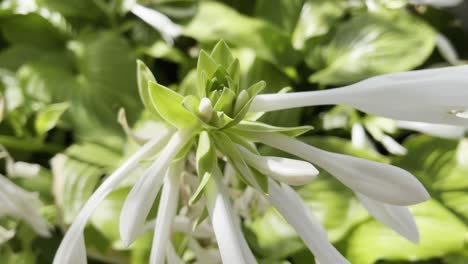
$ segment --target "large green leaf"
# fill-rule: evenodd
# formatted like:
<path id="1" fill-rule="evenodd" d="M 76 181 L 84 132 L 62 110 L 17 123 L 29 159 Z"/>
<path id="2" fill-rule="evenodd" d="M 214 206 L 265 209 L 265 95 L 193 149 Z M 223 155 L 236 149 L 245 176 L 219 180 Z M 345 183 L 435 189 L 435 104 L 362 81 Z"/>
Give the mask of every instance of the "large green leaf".
<path id="1" fill-rule="evenodd" d="M 256 6 L 255 10 L 256 16 L 270 22 L 290 35 L 293 31 L 295 27 L 299 17 L 304 1 L 305 0 L 256 0 Z"/>
<path id="2" fill-rule="evenodd" d="M 303 48 L 305 41 L 313 37 L 320 36 L 328 33 L 329 31 L 334 25 L 344 14 L 346 10 L 345 7 L 347 3 L 345 0 L 306 0 L 303 5 L 300 16 L 297 22 L 293 36 L 293 42 L 296 47 Z"/>
<path id="3" fill-rule="evenodd" d="M 346 254 L 351 263 L 371 264 L 381 259 L 392 260 L 420 260 L 443 256 L 450 253 L 459 251 L 463 249 L 467 229 L 465 225 L 446 209 L 436 201 L 432 200 L 426 202 L 412 207 L 413 213 L 420 232 L 420 244 L 413 244 L 390 229 L 375 220 L 371 220 L 359 226 L 349 237 Z"/>
<path id="4" fill-rule="evenodd" d="M 52 163 L 54 176 L 55 194 L 56 199 L 63 207 L 63 215 L 65 223 L 70 224 L 75 218 L 88 198 L 89 198 L 103 173 L 102 169 L 91 164 L 74 159 L 64 155 L 56 156 Z"/>
<path id="5" fill-rule="evenodd" d="M 435 43 L 435 34 L 433 29 L 417 18 L 408 14 L 401 12 L 377 15 L 370 13 L 362 13 L 339 25 L 334 33 L 317 44 L 310 42 L 307 48 L 306 62 L 311 67 L 319 71 L 310 76 L 310 81 L 326 84 L 340 85 L 352 83 L 375 75 L 410 70 L 422 64 L 432 52 Z"/>
<path id="6" fill-rule="evenodd" d="M 212 43 L 222 39 L 231 44 L 254 49 L 263 58 L 278 65 L 292 65 L 296 63 L 298 59 L 298 54 L 291 46 L 289 38 L 286 33 L 280 30 L 267 22 L 242 15 L 229 7 L 220 3 L 209 1 L 203 1 L 200 4 L 198 13 L 185 29 L 184 34 L 194 38 L 202 42 Z"/>
<path id="7" fill-rule="evenodd" d="M 76 58 L 75 72 L 67 65 L 43 62 L 24 65 L 18 72 L 21 85 L 30 100 L 46 103 L 55 103 L 67 101 L 70 103 L 70 108 L 65 115 L 65 119 L 68 120 L 77 135 L 88 138 L 103 136 L 122 136 L 122 130 L 116 120 L 118 109 L 122 107 L 126 109 L 131 123 L 135 120 L 142 108 L 138 98 L 138 91 L 135 71 L 136 65 L 131 49 L 127 42 L 117 34 L 110 32 L 95 32 L 80 36 L 77 40 L 70 43 L 70 47 L 74 53 Z"/>

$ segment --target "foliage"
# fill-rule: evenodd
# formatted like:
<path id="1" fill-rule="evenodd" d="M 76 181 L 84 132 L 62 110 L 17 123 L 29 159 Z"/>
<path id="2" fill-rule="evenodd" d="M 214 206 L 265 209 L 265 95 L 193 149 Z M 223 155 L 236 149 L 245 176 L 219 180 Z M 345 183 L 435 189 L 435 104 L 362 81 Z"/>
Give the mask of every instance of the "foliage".
<path id="1" fill-rule="evenodd" d="M 467 263 L 468 185 L 468 144 L 465 139 L 443 139 L 397 129 L 391 121 L 368 116 L 343 106 L 287 110 L 252 117 L 246 112 L 253 97 L 260 92 L 275 92 L 316 90 L 349 84 L 375 75 L 445 65 L 444 55 L 436 48 L 436 34 L 446 35 L 459 50 L 462 60 L 467 58 L 468 33 L 461 28 L 468 23 L 464 17 L 456 17 L 447 9 L 412 4 L 408 1 L 282 0 L 231 1 L 159 0 L 128 1 L 124 0 L 5 0 L 0 3 L 0 144 L 8 153 L 2 173 L 24 189 L 37 193 L 42 203 L 40 212 L 54 228 L 50 238 L 39 237 L 24 221 L 0 215 L 0 259 L 2 263 L 50 263 L 65 230 L 94 190 L 138 145 L 138 137 L 127 132 L 129 126 L 143 136 L 155 130 L 154 120 L 163 119 L 179 127 L 190 127 L 204 116 L 196 109 L 202 97 L 210 97 L 217 117 L 203 124 L 209 128 L 228 128 L 246 118 L 276 125 L 270 126 L 246 122 L 239 125 L 241 133 L 252 128 L 298 135 L 303 133 L 304 141 L 321 148 L 396 165 L 414 173 L 430 192 L 432 200 L 411 208 L 421 232 L 421 244 L 413 245 L 369 216 L 350 190 L 323 171 L 314 182 L 296 189 L 329 232 L 329 238 L 352 263 Z M 143 235 L 128 249 L 124 248 L 118 234 L 118 215 L 135 177 L 130 177 L 101 204 L 85 231 L 89 263 L 145 263 L 149 252 L 150 234 Z M 242 227 L 256 256 L 267 263 L 311 263 L 312 257 L 295 232 L 273 208 L 250 208 L 252 218 L 245 217 Z M 166 43 L 164 35 L 148 25 L 130 11 L 136 2 L 162 12 L 183 28 L 173 43 Z M 204 135 L 196 161 L 203 185 L 190 200 L 191 204 L 202 198 L 201 190 L 210 179 L 216 154 L 208 136 Z M 39 166 L 40 172 L 30 177 L 15 177 L 8 166 L 11 160 Z M 368 147 L 352 145 L 351 128 L 356 124 L 363 124 L 371 137 Z M 392 136 L 408 150 L 405 156 L 390 155 L 381 141 L 385 135 Z M 211 49 L 221 38 L 229 45 L 239 61 L 227 56 L 225 43 L 221 41 L 212 54 L 198 53 L 202 48 Z M 128 127 L 122 127 L 116 116 L 120 108 L 125 108 Z M 187 241 L 174 236 L 178 253 L 183 253 Z M 230 155 L 242 155 L 226 143 L 222 148 Z M 196 64 L 203 64 L 207 72 L 195 72 Z M 199 97 L 181 96 L 189 93 L 195 89 Z M 197 83 L 208 80 L 215 80 L 205 85 Z M 272 153 L 271 149 L 263 148 L 262 153 Z M 240 182 L 236 188 L 243 189 L 246 185 Z M 296 127 L 287 130 L 276 126 Z M 247 88 L 243 96 L 239 87 Z M 219 67 L 213 60 L 224 62 Z M 155 206 L 149 216 L 155 216 Z M 196 90 L 206 86 L 213 89 Z M 151 104 L 158 100 L 158 108 Z"/>

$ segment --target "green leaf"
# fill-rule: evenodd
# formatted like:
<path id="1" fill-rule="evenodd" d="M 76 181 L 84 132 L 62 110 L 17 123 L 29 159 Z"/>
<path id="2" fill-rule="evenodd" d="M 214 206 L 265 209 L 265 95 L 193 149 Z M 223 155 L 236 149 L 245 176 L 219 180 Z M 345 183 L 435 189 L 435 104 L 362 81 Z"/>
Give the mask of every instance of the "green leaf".
<path id="1" fill-rule="evenodd" d="M 201 42 L 210 43 L 223 39 L 230 44 L 254 49 L 259 56 L 277 65 L 293 65 L 299 60 L 299 54 L 292 48 L 288 35 L 284 32 L 272 25 L 262 20 L 249 17 L 240 14 L 233 9 L 223 4 L 212 1 L 202 1 L 199 5 L 199 10 L 197 14 L 185 29 L 184 34 L 194 38 Z"/>
<path id="2" fill-rule="evenodd" d="M 59 103 L 57 104 L 53 104 L 49 105 L 42 109 L 38 112 L 35 121 L 35 129 L 38 135 L 42 136 L 50 130 L 56 126 L 64 112 L 69 108 L 69 103 Z"/>
<path id="3" fill-rule="evenodd" d="M 286 135 L 293 137 L 299 136 L 313 129 L 313 127 L 311 126 L 289 127 L 278 127 L 269 125 L 264 123 L 258 122 L 244 121 L 242 121 L 234 128 L 242 131 L 251 132 L 280 132 Z"/>
<path id="4" fill-rule="evenodd" d="M 199 55 L 197 65 L 197 75 L 198 91 L 200 98 L 206 97 L 207 92 L 206 90 L 207 82 L 211 79 L 213 75 L 216 71 L 218 67 L 217 63 L 211 58 L 209 54 L 202 50 Z"/>
<path id="5" fill-rule="evenodd" d="M 233 63 L 234 59 L 234 58 L 231 51 L 229 47 L 224 40 L 220 40 L 215 46 L 212 51 L 210 55 L 213 60 L 219 65 L 220 65 L 226 69 Z"/>
<path id="6" fill-rule="evenodd" d="M 350 236 L 347 243 L 346 256 L 351 263 L 371 264 L 381 259 L 392 260 L 405 260 L 409 261 L 443 256 L 450 253 L 459 251 L 463 249 L 467 227 L 446 209 L 434 200 L 431 200 L 424 203 L 411 207 L 420 232 L 420 244 L 414 244 L 408 241 L 390 229 L 375 220 L 371 220 L 359 226 Z"/>
<path id="7" fill-rule="evenodd" d="M 158 83 L 157 82 L 154 76 L 151 71 L 141 60 L 137 60 L 137 73 L 138 89 L 141 100 L 148 111 L 156 117 L 159 117 L 159 114 L 157 110 L 154 106 L 151 99 L 149 89 L 149 83 L 150 81 L 156 83 Z"/>
<path id="8" fill-rule="evenodd" d="M 201 177 L 207 173 L 211 174 L 215 165 L 217 161 L 216 153 L 208 132 L 202 131 L 200 134 L 196 154 L 197 174 Z"/>
<path id="9" fill-rule="evenodd" d="M 310 81 L 328 85 L 341 85 L 356 82 L 377 75 L 410 70 L 422 64 L 433 51 L 435 44 L 435 34 L 432 28 L 414 16 L 402 12 L 376 15 L 369 13 L 363 13 L 354 17 L 349 21 L 339 25 L 334 33 L 316 45 L 309 47 L 306 56 L 306 63 L 319 71 L 310 76 Z"/>
<path id="10" fill-rule="evenodd" d="M 185 128 L 194 127 L 198 124 L 196 117 L 190 112 L 186 109 L 182 105 L 184 98 L 183 96 L 170 89 L 159 84 L 153 82 L 149 82 L 149 91 L 152 102 L 161 117 L 174 126 L 178 128 Z"/>
<path id="11" fill-rule="evenodd" d="M 2 20 L 1 27 L 4 37 L 12 44 L 22 44 L 45 48 L 63 48 L 65 43 L 65 36 L 52 24 L 45 18 L 38 14 L 32 13 L 24 15 L 15 15 Z"/>
<path id="12" fill-rule="evenodd" d="M 297 22 L 293 35 L 293 40 L 294 46 L 302 48 L 307 40 L 311 38 L 327 34 L 339 19 L 345 14 L 347 2 L 344 0 L 306 0 L 302 7 L 301 14 Z"/>
<path id="13" fill-rule="evenodd" d="M 55 193 L 56 197 L 56 200 L 63 202 L 63 215 L 65 223 L 70 224 L 75 218 L 84 204 L 91 195 L 100 178 L 103 174 L 103 170 L 97 166 L 63 155 L 59 156 L 56 156 L 52 162 L 52 166 L 55 184 L 59 186 L 63 183 L 62 187 L 58 187 L 60 191 Z"/>
<path id="14" fill-rule="evenodd" d="M 260 0 L 256 1 L 256 5 L 255 10 L 256 16 L 270 22 L 271 23 L 287 33 L 287 34 L 291 35 L 295 27 L 299 17 L 304 1 L 305 0 Z"/>
<path id="15" fill-rule="evenodd" d="M 202 198 L 203 191 L 209 181 L 211 177 L 212 173 L 206 172 L 201 179 L 201 180 L 196 190 L 193 194 L 189 200 L 189 205 L 193 205 L 194 204 Z"/>
<path id="16" fill-rule="evenodd" d="M 222 132 L 217 132 L 212 134 L 216 147 L 224 153 L 228 157 L 230 164 L 234 167 L 241 177 L 241 178 L 245 183 L 250 185 L 258 189 L 265 189 L 257 182 L 253 173 L 244 160 L 235 143 L 231 140 L 229 136 Z"/>

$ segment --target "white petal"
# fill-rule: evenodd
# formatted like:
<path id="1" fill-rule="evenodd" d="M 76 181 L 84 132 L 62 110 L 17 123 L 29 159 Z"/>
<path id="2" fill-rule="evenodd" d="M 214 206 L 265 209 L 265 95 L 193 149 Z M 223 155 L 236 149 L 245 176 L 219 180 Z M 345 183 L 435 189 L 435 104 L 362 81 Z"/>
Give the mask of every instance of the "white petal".
<path id="1" fill-rule="evenodd" d="M 266 94 L 256 96 L 249 111 L 256 112 L 264 112 L 299 107 L 318 105 L 339 104 L 348 105 L 367 113 L 401 120 L 416 121 L 453 125 L 458 125 L 468 127 L 468 119 L 462 114 L 468 110 L 468 66 L 456 66 L 450 67 L 399 73 L 377 76 L 346 87 L 320 91 L 302 92 L 283 94 Z"/>
<path id="2" fill-rule="evenodd" d="M 14 237 L 15 233 L 15 231 L 14 229 L 8 230 L 6 229 L 2 226 L 0 226 L 0 245 L 1 245 L 7 241 Z"/>
<path id="3" fill-rule="evenodd" d="M 170 244 L 170 237 L 172 229 L 172 225 L 176 212 L 178 203 L 179 191 L 179 186 L 180 176 L 184 166 L 184 161 L 172 165 L 166 177 L 162 192 L 156 220 L 155 224 L 153 240 L 150 259 L 150 264 L 164 264 L 165 256 L 165 251 Z"/>
<path id="4" fill-rule="evenodd" d="M 305 161 L 278 157 L 256 155 L 241 146 L 238 146 L 241 153 L 245 156 L 245 160 L 248 164 L 256 169 L 266 176 L 270 176 L 279 181 L 292 185 L 304 185 L 315 179 L 319 172 L 313 165 Z"/>
<path id="5" fill-rule="evenodd" d="M 170 264 L 184 264 L 183 260 L 177 255 L 177 253 L 174 248 L 172 244 L 173 243 L 169 243 L 166 250 L 167 258 L 167 263 Z"/>
<path id="6" fill-rule="evenodd" d="M 292 154 L 302 158 L 323 168 L 347 186 L 355 191 L 362 193 L 375 200 L 396 205 L 409 205 L 423 202 L 429 198 L 429 194 L 421 183 L 410 173 L 400 168 L 390 165 L 345 155 L 330 152 L 319 149 L 298 140 L 279 133 L 251 133 L 257 140 L 265 144 Z"/>
<path id="7" fill-rule="evenodd" d="M 407 207 L 403 206 L 399 206 L 391 205 L 379 202 L 372 199 L 360 193 L 355 193 L 363 205 L 368 211 L 372 215 L 379 221 L 396 231 L 398 233 L 414 243 L 419 243 L 419 234 L 417 226 L 414 220 L 413 216 Z"/>
<path id="8" fill-rule="evenodd" d="M 243 237 L 238 220 L 234 214 L 227 194 L 219 175 L 213 175 L 207 185 L 206 190 L 207 207 L 209 212 L 219 249 L 224 264 L 244 264 L 257 263 L 253 254 L 248 247 L 244 237 Z"/>
<path id="9" fill-rule="evenodd" d="M 121 210 L 119 227 L 121 238 L 126 246 L 130 245 L 134 240 L 142 231 L 144 227 L 144 223 L 158 193 L 163 181 L 163 177 L 175 156 L 185 144 L 191 133 L 177 131 L 171 138 L 168 143 L 161 152 L 158 157 L 139 179 L 137 183 L 133 187 L 127 197 Z"/>
<path id="10" fill-rule="evenodd" d="M 38 234 L 45 237 L 49 236 L 49 230 L 50 226 L 46 219 L 42 217 L 38 209 L 42 204 L 37 194 L 28 192 L 16 185 L 3 175 L 0 175 L 0 204 L 3 214 L 18 218 L 29 224 L 34 230 Z"/>
<path id="11" fill-rule="evenodd" d="M 89 218 L 93 212 L 111 191 L 117 187 L 119 183 L 127 177 L 131 171 L 137 167 L 139 161 L 156 153 L 162 146 L 165 142 L 170 132 L 168 129 L 165 134 L 151 140 L 141 148 L 126 161 L 100 185 L 87 201 L 65 235 L 55 255 L 53 264 L 71 263 L 75 259 L 74 255 L 76 251 L 84 247 L 85 246 L 80 244 L 83 237 L 83 231 Z"/>
<path id="12" fill-rule="evenodd" d="M 390 136 L 386 135 L 384 135 L 381 141 L 381 142 L 387 151 L 388 151 L 392 154 L 397 155 L 404 155 L 407 153 L 407 149 L 400 144 L 396 141 Z"/>
<path id="13" fill-rule="evenodd" d="M 132 13 L 139 17 L 144 21 L 154 28 L 160 32 L 167 43 L 173 44 L 173 39 L 181 34 L 182 30 L 181 26 L 178 25 L 172 22 L 168 17 L 161 13 L 153 9 L 147 8 L 138 4 L 136 4 L 131 10 Z"/>
<path id="14" fill-rule="evenodd" d="M 436 37 L 436 44 L 440 54 L 443 56 L 446 61 L 453 65 L 457 65 L 459 62 L 459 57 L 455 49 L 448 39 L 443 35 L 439 33 Z"/>
<path id="15" fill-rule="evenodd" d="M 269 178 L 269 198 L 274 207 L 276 208 L 285 219 L 297 232 L 309 249 L 320 262 L 324 264 L 334 264 L 349 263 L 329 242 L 327 234 L 325 230 L 313 216 L 303 201 L 295 192 L 292 188 L 284 184 L 279 185 Z"/>
<path id="16" fill-rule="evenodd" d="M 444 138 L 452 138 L 456 139 L 463 138 L 465 134 L 466 128 L 458 126 L 434 124 L 421 122 L 405 121 L 401 121 L 399 119 L 396 123 L 397 128 L 412 130 L 423 133 L 433 136 Z"/>
<path id="17" fill-rule="evenodd" d="M 414 4 L 429 5 L 436 7 L 453 7 L 458 5 L 462 3 L 464 1 L 462 0 L 410 0 L 410 3 Z"/>

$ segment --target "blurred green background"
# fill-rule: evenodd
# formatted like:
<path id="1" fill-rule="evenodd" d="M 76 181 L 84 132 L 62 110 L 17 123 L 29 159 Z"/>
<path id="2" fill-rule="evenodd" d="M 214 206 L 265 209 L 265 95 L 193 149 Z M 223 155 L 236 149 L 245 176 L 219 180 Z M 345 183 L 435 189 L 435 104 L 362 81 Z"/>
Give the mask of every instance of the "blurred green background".
<path id="1" fill-rule="evenodd" d="M 38 237 L 23 221 L 0 214 L 0 226 L 16 232 L 12 238 L 0 239 L 0 263 L 50 263 L 66 228 L 103 177 L 114 170 L 135 147 L 117 120 L 118 109 L 125 108 L 130 126 L 140 127 L 148 118 L 139 99 L 136 80 L 136 59 L 141 59 L 150 67 L 160 83 L 175 89 L 191 84 L 199 49 L 210 49 L 220 39 L 225 39 L 241 62 L 243 87 L 261 80 L 267 81 L 267 92 L 275 92 L 286 86 L 298 91 L 317 90 L 347 85 L 376 75 L 418 69 L 464 64 L 468 56 L 468 1 L 351 0 L 233 0 L 211 1 L 171 0 L 142 0 L 138 3 L 166 15 L 183 29 L 173 42 L 130 11 L 136 1 L 123 0 L 0 0 L 0 144 L 3 148 L 2 173 L 27 190 L 37 193 L 44 205 L 39 209 L 54 227 L 51 238 Z M 312 125 L 316 128 L 303 139 L 321 148 L 397 165 L 415 174 L 429 191 L 433 199 L 411 208 L 421 232 L 421 244 L 414 245 L 371 218 L 348 189 L 324 172 L 316 181 L 297 190 L 327 229 L 330 239 L 353 264 L 383 263 L 468 264 L 468 141 L 462 137 L 438 137 L 400 128 L 396 121 L 367 115 L 343 106 L 323 106 L 271 113 L 264 117 L 269 123 L 283 126 Z M 95 213 L 85 233 L 90 263 L 147 263 L 152 233 L 147 233 L 128 249 L 124 249 L 119 239 L 117 218 L 124 199 L 131 186 L 130 181 L 114 191 Z M 313 263 L 313 258 L 295 233 L 273 209 L 264 210 L 251 206 L 243 227 L 253 252 L 264 263 Z M 358 144 L 352 129 L 364 129 L 365 144 Z M 176 251 L 181 255 L 185 249 L 182 241 Z"/>

